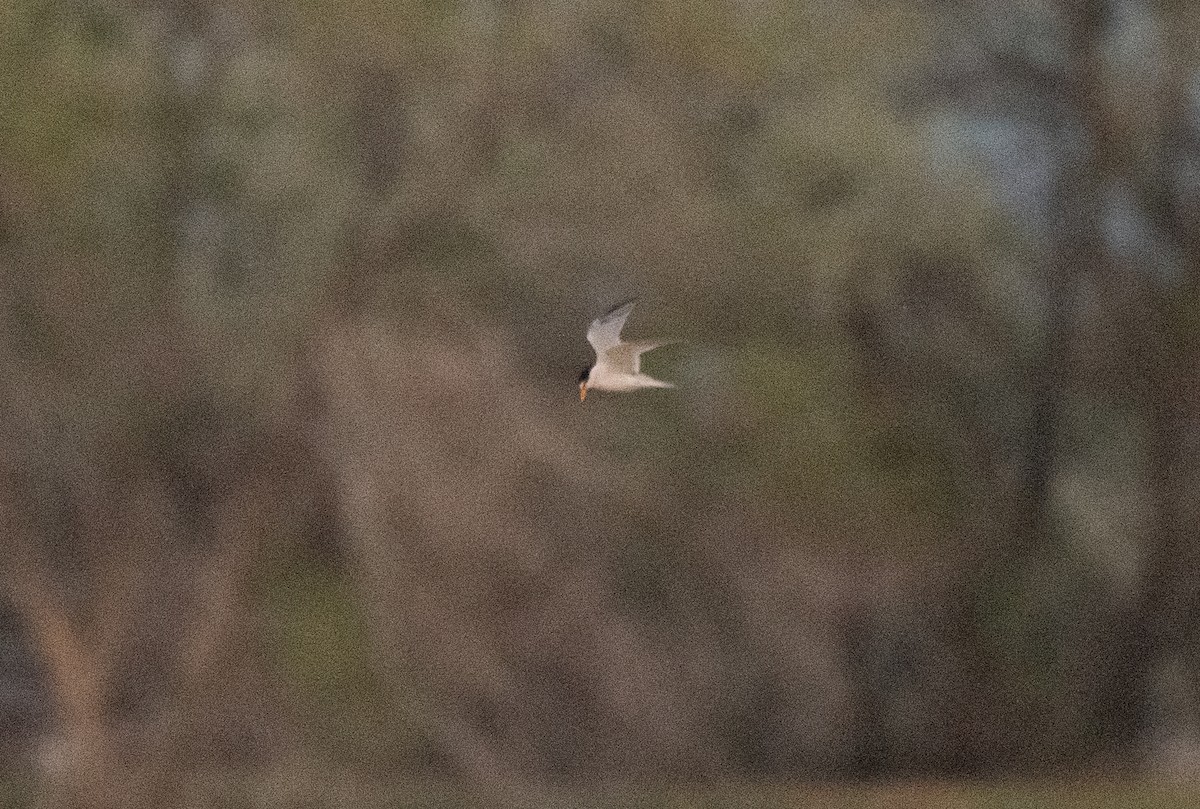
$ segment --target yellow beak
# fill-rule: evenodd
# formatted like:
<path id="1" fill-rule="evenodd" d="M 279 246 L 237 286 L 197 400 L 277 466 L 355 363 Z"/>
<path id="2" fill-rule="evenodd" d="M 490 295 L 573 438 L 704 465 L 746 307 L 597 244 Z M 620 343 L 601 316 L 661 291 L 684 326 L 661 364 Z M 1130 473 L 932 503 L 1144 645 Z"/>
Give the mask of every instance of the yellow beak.
<path id="1" fill-rule="evenodd" d="M 587 386 L 586 382 L 580 384 L 580 400 L 581 402 L 585 400 L 587 393 Z"/>

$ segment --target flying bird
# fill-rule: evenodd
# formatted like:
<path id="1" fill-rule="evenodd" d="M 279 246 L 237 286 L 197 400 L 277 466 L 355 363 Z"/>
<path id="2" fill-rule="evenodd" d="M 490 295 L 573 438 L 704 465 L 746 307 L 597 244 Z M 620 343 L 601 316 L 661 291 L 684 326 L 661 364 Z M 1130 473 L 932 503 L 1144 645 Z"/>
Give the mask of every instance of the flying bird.
<path id="1" fill-rule="evenodd" d="M 619 392 L 626 392 L 643 388 L 673 388 L 674 384 L 653 378 L 640 372 L 640 356 L 650 350 L 678 341 L 670 339 L 664 339 L 623 342 L 620 338 L 620 333 L 636 302 L 631 300 L 614 308 L 591 323 L 587 332 L 587 339 L 594 349 L 597 357 L 594 364 L 583 369 L 579 378 L 580 401 L 584 401 L 589 389 Z"/>

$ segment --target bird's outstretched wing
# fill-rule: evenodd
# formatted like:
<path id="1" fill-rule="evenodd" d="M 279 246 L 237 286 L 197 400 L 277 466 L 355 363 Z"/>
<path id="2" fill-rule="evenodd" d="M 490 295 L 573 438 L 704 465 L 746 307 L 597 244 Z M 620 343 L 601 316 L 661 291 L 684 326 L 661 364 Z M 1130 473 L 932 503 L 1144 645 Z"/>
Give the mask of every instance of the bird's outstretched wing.
<path id="1" fill-rule="evenodd" d="M 624 373 L 635 374 L 640 373 L 640 356 L 644 353 L 663 346 L 678 343 L 679 339 L 667 338 L 620 343 L 604 352 L 603 360 L 614 368 Z"/>
<path id="2" fill-rule="evenodd" d="M 620 343 L 620 333 L 635 304 L 636 298 L 619 305 L 592 322 L 587 331 L 587 338 L 599 357 L 605 352 Z"/>

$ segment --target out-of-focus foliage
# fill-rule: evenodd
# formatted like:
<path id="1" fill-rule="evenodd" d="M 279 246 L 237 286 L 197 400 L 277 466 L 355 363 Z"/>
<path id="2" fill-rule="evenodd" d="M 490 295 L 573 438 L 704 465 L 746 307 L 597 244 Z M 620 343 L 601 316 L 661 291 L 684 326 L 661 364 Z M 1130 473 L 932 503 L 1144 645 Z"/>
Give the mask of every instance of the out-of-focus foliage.
<path id="1" fill-rule="evenodd" d="M 490 803 L 540 800 L 548 783 L 1078 772 L 1108 765 L 1195 774 L 1196 690 L 1196 512 L 1198 214 L 1195 13 L 1187 4 L 975 3 L 604 2 L 158 2 L 14 0 L 0 12 L 0 549 L 10 561 L 0 580 L 34 675 L 21 687 L 45 700 L 0 741 L 48 804 L 152 806 L 287 801 L 304 789 L 355 792 L 376 779 L 464 779 Z M 590 317 L 628 295 L 642 296 L 628 331 L 684 338 L 645 359 L 676 391 L 577 400 L 572 381 L 591 356 L 582 334 Z"/>

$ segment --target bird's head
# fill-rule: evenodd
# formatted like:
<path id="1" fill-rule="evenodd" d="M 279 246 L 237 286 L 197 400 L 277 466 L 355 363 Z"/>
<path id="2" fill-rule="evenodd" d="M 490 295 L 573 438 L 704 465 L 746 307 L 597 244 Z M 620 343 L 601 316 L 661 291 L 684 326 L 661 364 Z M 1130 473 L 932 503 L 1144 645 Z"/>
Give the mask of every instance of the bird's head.
<path id="1" fill-rule="evenodd" d="M 590 366 L 586 366 L 581 370 L 578 381 L 580 393 L 580 400 L 581 402 L 585 400 L 587 393 L 588 382 L 591 370 Z"/>

